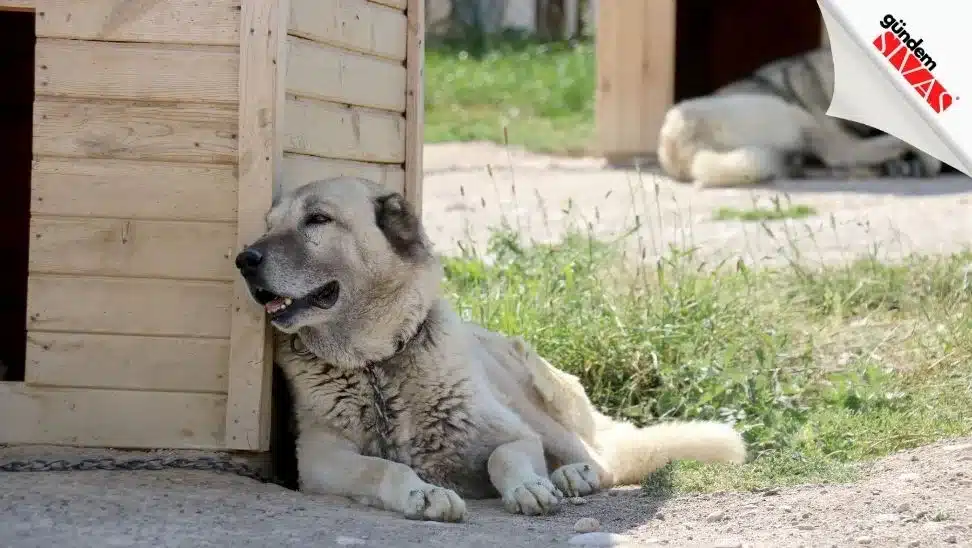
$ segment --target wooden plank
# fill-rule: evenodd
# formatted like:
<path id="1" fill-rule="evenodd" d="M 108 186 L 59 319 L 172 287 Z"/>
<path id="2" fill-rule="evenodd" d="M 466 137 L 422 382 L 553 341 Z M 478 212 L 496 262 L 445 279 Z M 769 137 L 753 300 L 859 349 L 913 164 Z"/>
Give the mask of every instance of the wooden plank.
<path id="1" fill-rule="evenodd" d="M 288 153 L 283 156 L 283 173 L 281 190 L 285 192 L 309 182 L 333 177 L 346 176 L 360 177 L 381 183 L 398 192 L 403 192 L 405 172 L 400 166 L 389 164 L 380 164 L 328 159 L 298 154 Z"/>
<path id="2" fill-rule="evenodd" d="M 28 279 L 28 330 L 91 333 L 226 338 L 230 333 L 230 309 L 232 289 L 231 284 L 212 282 L 64 276 L 34 274 Z"/>
<path id="3" fill-rule="evenodd" d="M 658 132 L 667 109 L 672 105 L 674 95 L 676 0 L 615 0 L 610 2 L 597 2 L 598 26 L 596 36 L 597 62 L 596 119 L 598 146 L 600 153 L 613 160 L 623 161 L 632 156 L 655 155 Z"/>
<path id="4" fill-rule="evenodd" d="M 579 36 L 581 11 L 579 5 L 579 0 L 564 0 L 563 5 L 564 27 L 564 34 L 566 38 L 574 38 Z"/>
<path id="5" fill-rule="evenodd" d="M 374 3 L 383 5 L 395 8 L 404 11 L 406 8 L 408 0 L 367 0 Z"/>
<path id="6" fill-rule="evenodd" d="M 284 101 L 284 71 L 286 55 L 288 0 L 245 0 L 242 7 L 239 125 L 240 129 L 237 249 L 250 244 L 265 231 L 265 216 L 272 203 L 274 183 L 282 168 L 281 119 Z M 269 449 L 272 358 L 271 338 L 263 309 L 254 302 L 244 281 L 239 276 L 233 285 L 228 398 L 226 422 L 226 445 L 233 449 L 265 451 Z"/>
<path id="7" fill-rule="evenodd" d="M 402 62 L 406 57 L 406 17 L 402 12 L 364 0 L 290 0 L 288 32 L 292 35 Z"/>
<path id="8" fill-rule="evenodd" d="M 72 159 L 48 157 L 36 157 L 33 163 L 31 195 L 31 214 L 36 215 L 111 217 L 139 219 L 236 221 L 236 188 L 237 182 L 235 166 L 225 165 L 90 159 Z"/>
<path id="9" fill-rule="evenodd" d="M 194 0 L 136 1 L 126 0 L 37 0 L 36 33 L 38 37 L 70 38 L 119 42 L 138 42 L 204 44 L 237 46 L 239 42 L 240 0 L 210 0 L 203 2 Z"/>
<path id="10" fill-rule="evenodd" d="M 285 85 L 287 93 L 353 105 L 369 107 L 400 113 L 405 111 L 405 93 L 406 71 L 400 62 L 385 60 L 320 44 L 297 37 L 288 37 Z"/>
<path id="11" fill-rule="evenodd" d="M 237 227 L 227 223 L 167 221 L 146 221 L 125 219 L 71 218 L 54 218 L 33 216 L 30 222 L 30 245 L 29 266 L 30 272 L 66 274 L 170 278 L 231 281 L 237 277 L 233 263 Z"/>
<path id="12" fill-rule="evenodd" d="M 33 151 L 35 155 L 143 160 L 161 160 L 189 162 L 235 164 L 237 160 L 236 144 L 238 121 L 237 108 L 227 105 L 161 104 L 143 104 L 128 102 L 108 102 L 82 101 L 44 98 L 34 103 L 34 134 Z"/>
<path id="13" fill-rule="evenodd" d="M 296 97 L 288 96 L 284 110 L 284 151 L 331 158 L 390 163 L 403 163 L 405 156 L 405 121 L 403 116 Z"/>
<path id="14" fill-rule="evenodd" d="M 405 116 L 405 170 L 404 195 L 421 218 L 422 211 L 424 124 L 424 76 L 425 0 L 408 0 L 408 38 L 407 43 L 408 57 L 406 61 L 407 78 L 406 93 L 407 106 Z"/>
<path id="15" fill-rule="evenodd" d="M 163 44 L 134 44 L 42 38 L 37 40 L 35 62 L 35 79 L 38 93 L 48 96 L 155 101 L 175 101 L 205 103 L 227 103 L 235 105 L 238 101 L 239 54 L 237 48 L 221 46 L 194 46 Z"/>
<path id="16" fill-rule="evenodd" d="M 100 447 L 131 448 L 219 449 L 223 447 L 226 397 L 221 395 L 192 393 L 129 391 L 29 387 L 19 383 L 0 383 L 0 415 L 17 419 L 0 421 L 0 443 L 15 444 L 79 445 Z"/>
<path id="17" fill-rule="evenodd" d="M 229 359 L 229 339 L 205 339 L 35 332 L 27 336 L 26 382 L 31 385 L 187 392 L 225 393 L 227 389 L 227 371 Z"/>
<path id="18" fill-rule="evenodd" d="M 35 7 L 35 0 L 0 0 L 0 11 L 34 11 Z"/>

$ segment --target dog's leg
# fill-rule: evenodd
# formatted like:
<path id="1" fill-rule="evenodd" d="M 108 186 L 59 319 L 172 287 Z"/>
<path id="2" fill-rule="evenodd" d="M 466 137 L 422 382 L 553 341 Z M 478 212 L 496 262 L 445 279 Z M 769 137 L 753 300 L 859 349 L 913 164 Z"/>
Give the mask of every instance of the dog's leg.
<path id="1" fill-rule="evenodd" d="M 298 442 L 298 464 L 302 491 L 323 494 L 345 496 L 403 514 L 410 519 L 441 521 L 462 521 L 466 516 L 465 502 L 453 491 L 424 482 L 411 468 L 403 464 L 383 459 L 360 455 L 348 441 L 323 431 L 301 432 Z"/>
<path id="2" fill-rule="evenodd" d="M 907 152 L 907 145 L 889 134 L 860 140 L 831 141 L 830 144 L 818 147 L 814 151 L 823 162 L 830 167 L 850 168 L 879 165 L 902 156 Z"/>
<path id="3" fill-rule="evenodd" d="M 537 438 L 527 438 L 504 444 L 495 449 L 488 459 L 487 467 L 491 482 L 501 495 L 505 508 L 512 513 L 522 513 L 526 515 L 537 515 L 555 510 L 559 505 L 563 494 L 546 476 L 546 466 L 542 443 Z"/>
<path id="4" fill-rule="evenodd" d="M 816 118 L 820 124 L 805 130 L 806 143 L 809 151 L 818 157 L 826 166 L 834 168 L 848 168 L 876 166 L 894 159 L 903 157 L 910 148 L 908 144 L 889 134 L 866 138 L 859 138 L 851 135 L 842 130 L 836 121 L 825 116 Z"/>

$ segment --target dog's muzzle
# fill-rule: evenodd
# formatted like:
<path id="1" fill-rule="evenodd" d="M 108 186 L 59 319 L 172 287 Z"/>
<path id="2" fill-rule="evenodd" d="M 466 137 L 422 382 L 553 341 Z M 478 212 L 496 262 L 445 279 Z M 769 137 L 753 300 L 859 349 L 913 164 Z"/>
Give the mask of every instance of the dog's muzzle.
<path id="1" fill-rule="evenodd" d="M 281 319 L 298 311 L 312 307 L 324 310 L 332 308 L 336 303 L 340 294 L 340 283 L 336 280 L 331 280 L 309 293 L 301 296 L 281 295 L 267 289 L 260 276 L 260 270 L 264 260 L 264 254 L 257 248 L 250 246 L 241 251 L 235 258 L 235 265 L 246 282 L 252 296 L 256 302 L 263 306 L 271 319 Z"/>

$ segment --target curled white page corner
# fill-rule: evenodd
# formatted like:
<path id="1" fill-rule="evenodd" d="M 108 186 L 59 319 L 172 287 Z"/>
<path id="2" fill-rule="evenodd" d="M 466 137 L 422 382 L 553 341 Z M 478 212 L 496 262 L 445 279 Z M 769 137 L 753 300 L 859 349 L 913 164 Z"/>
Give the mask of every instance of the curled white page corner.
<path id="1" fill-rule="evenodd" d="M 876 65 L 839 23 L 834 20 L 827 11 L 823 10 L 823 16 L 831 44 L 831 50 L 834 62 L 835 78 L 833 99 L 826 114 L 869 125 L 904 140 L 925 152 L 953 166 L 957 161 L 949 150 L 910 104 L 905 103 L 900 96 L 900 92 L 885 81 L 887 77 Z"/>
<path id="2" fill-rule="evenodd" d="M 961 140 L 952 135 L 941 118 L 947 118 L 954 123 L 958 123 L 962 109 L 954 104 L 946 108 L 947 112 L 936 113 L 928 103 L 884 57 L 873 42 L 884 30 L 880 24 L 890 8 L 904 14 L 913 2 L 888 0 L 873 0 L 853 2 L 826 0 L 818 0 L 830 43 L 834 63 L 835 79 L 833 99 L 827 111 L 828 115 L 859 122 L 876 128 L 899 138 L 972 177 L 972 162 L 968 161 L 972 140 L 966 139 L 964 151 L 959 145 Z M 946 41 L 939 38 L 936 42 L 941 44 Z"/>

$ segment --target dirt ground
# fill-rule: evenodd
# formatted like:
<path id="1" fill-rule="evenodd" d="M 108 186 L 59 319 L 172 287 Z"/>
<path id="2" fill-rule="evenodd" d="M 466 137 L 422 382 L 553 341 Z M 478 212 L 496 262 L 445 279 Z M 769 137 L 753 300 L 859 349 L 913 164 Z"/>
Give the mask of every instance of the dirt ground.
<path id="1" fill-rule="evenodd" d="M 583 226 L 590 221 L 596 234 L 603 236 L 620 233 L 640 222 L 642 247 L 648 259 L 664 252 L 671 245 L 694 248 L 711 260 L 742 258 L 750 263 L 777 263 L 783 259 L 780 249 L 801 254 L 805 260 L 835 263 L 872 253 L 889 260 L 909 252 L 945 253 L 961 250 L 972 241 L 972 215 L 968 215 L 972 189 L 972 179 L 962 175 L 948 175 L 929 180 L 885 179 L 780 181 L 772 185 L 744 188 L 695 190 L 689 185 L 676 183 L 652 173 L 605 169 L 600 158 L 554 158 L 513 150 L 487 143 L 425 145 L 424 219 L 431 238 L 443 253 L 457 252 L 457 240 L 470 240 L 482 247 L 492 226 L 499 226 L 505 217 L 509 224 L 538 241 L 556 240 L 570 226 Z M 713 213 L 722 206 L 749 210 L 755 203 L 766 208 L 776 196 L 785 202 L 788 196 L 792 203 L 813 207 L 818 214 L 802 220 L 769 223 L 770 231 L 753 222 L 713 221 Z M 637 246 L 638 237 L 633 237 L 630 245 Z"/>
<path id="2" fill-rule="evenodd" d="M 342 498 L 305 495 L 230 474 L 193 471 L 102 471 L 1 474 L 0 490 L 0 546 L 15 548 L 101 548 L 115 545 L 129 548 L 200 547 L 362 546 L 376 548 L 535 548 L 580 546 L 741 548 L 746 547 L 935 547 L 972 547 L 972 438 L 964 438 L 906 451 L 864 466 L 863 479 L 855 484 L 810 485 L 759 493 L 723 493 L 659 499 L 646 497 L 637 487 L 617 489 L 587 497 L 583 505 L 566 504 L 556 513 L 538 518 L 507 514 L 498 500 L 468 501 L 469 519 L 461 524 L 409 521 L 393 513 L 363 507 Z M 579 534 L 573 529 L 581 519 L 597 519 L 597 532 Z M 1 458 L 21 455 L 0 448 Z"/>
<path id="3" fill-rule="evenodd" d="M 623 524 L 631 538 L 640 543 L 679 546 L 764 546 L 768 547 L 825 546 L 972 546 L 972 438 L 941 443 L 899 453 L 866 466 L 867 472 L 863 480 L 854 484 L 810 485 L 761 493 L 727 493 L 681 497 L 665 502 L 651 502 L 634 492 L 622 499 L 643 505 L 654 518 L 639 524 Z M 606 513 L 625 502 L 610 502 Z"/>

